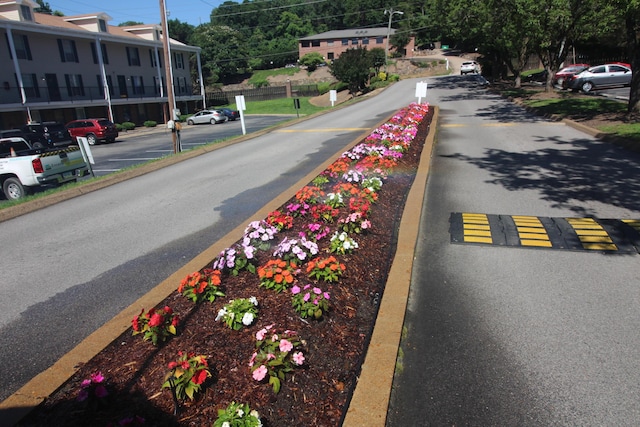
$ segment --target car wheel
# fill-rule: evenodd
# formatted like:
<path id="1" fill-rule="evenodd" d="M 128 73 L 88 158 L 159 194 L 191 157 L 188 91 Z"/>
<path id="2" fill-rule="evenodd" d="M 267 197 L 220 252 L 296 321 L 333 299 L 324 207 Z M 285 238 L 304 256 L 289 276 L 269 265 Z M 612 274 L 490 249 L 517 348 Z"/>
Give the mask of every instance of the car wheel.
<path id="1" fill-rule="evenodd" d="M 193 120 L 188 120 L 187 123 L 189 125 L 193 125 L 194 124 Z"/>
<path id="2" fill-rule="evenodd" d="M 210 122 L 210 124 L 214 124 L 214 125 L 218 123 L 215 119 L 211 119 Z"/>
<path id="3" fill-rule="evenodd" d="M 115 143 L 116 139 L 114 138 L 108 138 L 107 141 L 107 143 Z"/>
<path id="4" fill-rule="evenodd" d="M 34 142 L 32 145 L 34 149 L 43 149 L 46 147 L 40 142 Z"/>
<path id="5" fill-rule="evenodd" d="M 3 184 L 3 191 L 5 195 L 8 200 L 17 200 L 22 198 L 27 195 L 25 188 L 21 183 L 19 179 L 11 177 L 6 179 Z"/>
<path id="6" fill-rule="evenodd" d="M 92 146 L 97 144 L 97 139 L 95 135 L 93 134 L 90 134 L 86 135 L 86 136 L 88 144 Z"/>
<path id="7" fill-rule="evenodd" d="M 584 93 L 589 93 L 593 88 L 593 84 L 590 82 L 586 82 L 582 84 L 581 88 Z"/>

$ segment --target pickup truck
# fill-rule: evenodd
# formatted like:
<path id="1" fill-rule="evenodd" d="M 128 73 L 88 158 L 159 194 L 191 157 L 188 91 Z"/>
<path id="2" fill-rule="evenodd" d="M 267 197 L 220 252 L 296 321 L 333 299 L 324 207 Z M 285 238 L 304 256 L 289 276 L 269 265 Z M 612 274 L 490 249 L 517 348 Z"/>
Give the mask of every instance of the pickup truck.
<path id="1" fill-rule="evenodd" d="M 0 138 L 0 184 L 5 197 L 10 200 L 16 200 L 25 196 L 30 190 L 43 185 L 53 184 L 55 185 L 75 180 L 88 173 L 88 167 L 78 146 L 71 146 L 64 148 L 51 150 L 35 149 L 22 137 Z"/>

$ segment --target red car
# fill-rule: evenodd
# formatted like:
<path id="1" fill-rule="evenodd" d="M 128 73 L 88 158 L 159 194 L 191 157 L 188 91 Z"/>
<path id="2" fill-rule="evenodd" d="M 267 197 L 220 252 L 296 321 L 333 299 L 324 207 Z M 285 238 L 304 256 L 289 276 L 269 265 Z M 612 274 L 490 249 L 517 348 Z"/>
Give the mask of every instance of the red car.
<path id="1" fill-rule="evenodd" d="M 74 140 L 78 137 L 86 137 L 88 141 L 89 145 L 94 145 L 100 142 L 114 142 L 119 135 L 119 133 L 115 125 L 110 120 L 103 118 L 99 118 L 97 119 L 81 119 L 72 121 L 66 124 L 66 128 L 74 139 Z"/>
<path id="2" fill-rule="evenodd" d="M 553 84 L 558 86 L 565 87 L 564 83 L 569 80 L 572 76 L 581 72 L 585 70 L 591 66 L 588 64 L 572 64 L 565 67 L 558 71 L 554 76 Z"/>

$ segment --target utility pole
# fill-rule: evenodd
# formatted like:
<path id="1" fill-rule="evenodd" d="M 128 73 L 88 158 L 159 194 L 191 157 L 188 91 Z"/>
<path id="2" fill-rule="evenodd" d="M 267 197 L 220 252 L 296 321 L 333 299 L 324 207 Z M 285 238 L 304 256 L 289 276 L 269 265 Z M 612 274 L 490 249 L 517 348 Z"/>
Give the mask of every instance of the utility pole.
<path id="1" fill-rule="evenodd" d="M 165 75 L 167 90 L 169 117 L 169 121 L 174 122 L 174 112 L 176 108 L 175 97 L 173 87 L 173 78 L 168 27 L 166 9 L 164 0 L 159 0 L 161 16 L 162 34 L 163 48 L 165 68 Z M 172 129 L 172 133 L 173 149 L 174 153 L 179 153 L 179 148 L 177 136 L 175 129 Z"/>
<path id="2" fill-rule="evenodd" d="M 389 8 L 391 9 L 385 9 L 384 12 L 385 15 L 389 14 L 388 28 L 386 40 L 385 51 L 385 66 L 386 68 L 388 58 L 389 44 L 391 25 L 393 15 L 396 14 L 403 15 L 403 12 L 399 11 L 394 11 L 393 8 Z"/>

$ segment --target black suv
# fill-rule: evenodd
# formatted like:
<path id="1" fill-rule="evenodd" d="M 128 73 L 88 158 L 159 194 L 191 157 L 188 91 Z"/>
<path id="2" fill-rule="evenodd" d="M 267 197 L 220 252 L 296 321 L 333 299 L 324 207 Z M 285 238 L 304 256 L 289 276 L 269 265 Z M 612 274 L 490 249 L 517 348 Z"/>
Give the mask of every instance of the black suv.
<path id="1" fill-rule="evenodd" d="M 27 139 L 34 148 L 44 148 L 63 147 L 73 144 L 73 140 L 71 136 L 63 123 L 53 122 L 43 122 L 41 123 L 33 123 L 23 126 L 21 129 Z"/>

